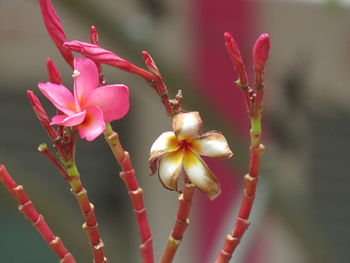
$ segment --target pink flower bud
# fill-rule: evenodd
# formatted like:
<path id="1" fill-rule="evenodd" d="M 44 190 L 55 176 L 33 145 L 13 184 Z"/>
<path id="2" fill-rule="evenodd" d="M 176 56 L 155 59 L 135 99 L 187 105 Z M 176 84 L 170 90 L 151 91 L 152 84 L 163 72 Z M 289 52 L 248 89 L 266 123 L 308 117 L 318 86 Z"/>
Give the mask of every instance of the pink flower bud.
<path id="1" fill-rule="evenodd" d="M 35 94 L 30 90 L 27 91 L 28 98 L 35 113 L 40 122 L 43 127 L 47 132 L 50 138 L 53 140 L 57 138 L 57 134 L 53 127 L 50 125 L 50 121 L 48 116 L 41 103 Z"/>
<path id="2" fill-rule="evenodd" d="M 150 54 L 146 51 L 142 51 L 142 54 L 144 58 L 145 63 L 149 71 L 153 76 L 154 84 L 153 86 L 159 96 L 160 95 L 165 94 L 167 91 L 166 87 L 164 83 L 161 75 L 153 59 Z"/>
<path id="3" fill-rule="evenodd" d="M 39 0 L 40 4 L 42 16 L 44 23 L 49 34 L 51 38 L 57 47 L 63 57 L 69 65 L 73 68 L 73 55 L 71 51 L 63 46 L 63 43 L 67 41 L 67 39 L 59 18 L 50 0 Z"/>
<path id="4" fill-rule="evenodd" d="M 99 45 L 99 42 L 98 33 L 95 26 L 91 26 L 90 31 L 90 42 L 95 45 Z"/>
<path id="5" fill-rule="evenodd" d="M 150 73 L 134 65 L 128 61 L 118 56 L 112 52 L 105 49 L 97 45 L 92 44 L 74 40 L 76 41 L 65 42 L 63 45 L 73 51 L 75 51 L 96 62 L 97 63 L 106 64 L 138 75 L 142 77 L 147 81 L 150 82 L 152 81 L 152 77 Z"/>
<path id="6" fill-rule="evenodd" d="M 126 70 L 130 68 L 131 63 L 123 59 L 110 51 L 104 49 L 97 45 L 79 41 L 74 40 L 74 41 L 65 42 L 64 45 L 66 47 L 73 51 L 77 52 L 98 63 L 108 64 L 109 65 Z"/>
<path id="7" fill-rule="evenodd" d="M 232 35 L 230 33 L 226 32 L 224 35 L 225 39 L 226 39 L 225 44 L 226 47 L 232 62 L 238 74 L 239 78 L 240 84 L 245 85 L 247 84 L 247 76 L 244 67 L 243 59 L 238 46 Z"/>
<path id="8" fill-rule="evenodd" d="M 47 69 L 49 77 L 50 82 L 56 84 L 62 84 L 61 77 L 61 76 L 53 61 L 49 58 L 47 60 Z"/>
<path id="9" fill-rule="evenodd" d="M 255 75 L 256 82 L 260 84 L 262 83 L 262 77 L 264 69 L 265 64 L 268 59 L 269 55 L 270 43 L 270 39 L 269 35 L 265 33 L 260 35 L 255 44 L 253 50 L 253 59 Z"/>
<path id="10" fill-rule="evenodd" d="M 229 53 L 230 57 L 231 57 L 232 61 L 236 67 L 241 65 L 243 64 L 243 60 L 238 46 L 232 35 L 230 33 L 226 32 L 224 35 L 224 36 L 226 40 L 225 44 Z"/>
<path id="11" fill-rule="evenodd" d="M 144 58 L 145 63 L 149 71 L 153 74 L 158 77 L 161 77 L 160 73 L 153 59 L 150 54 L 146 51 L 142 51 L 142 54 Z"/>
<path id="12" fill-rule="evenodd" d="M 90 31 L 90 42 L 95 45 L 99 45 L 99 40 L 98 33 L 95 26 L 91 26 Z M 103 78 L 102 71 L 102 67 L 100 63 L 95 62 L 97 67 L 100 74 L 100 83 L 103 83 L 104 79 Z"/>

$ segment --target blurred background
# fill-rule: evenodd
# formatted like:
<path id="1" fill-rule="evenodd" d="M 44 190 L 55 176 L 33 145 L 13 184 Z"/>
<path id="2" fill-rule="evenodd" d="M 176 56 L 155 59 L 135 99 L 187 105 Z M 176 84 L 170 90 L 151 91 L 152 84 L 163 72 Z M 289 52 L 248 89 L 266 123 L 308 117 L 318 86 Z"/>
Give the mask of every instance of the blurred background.
<path id="1" fill-rule="evenodd" d="M 244 175 L 248 164 L 249 126 L 240 90 L 233 85 L 236 76 L 225 50 L 223 33 L 227 31 L 233 34 L 241 48 L 248 70 L 251 69 L 251 50 L 258 35 L 265 32 L 271 35 L 271 51 L 266 73 L 266 97 L 264 115 L 264 143 L 267 149 L 264 155 L 258 194 L 252 216 L 252 224 L 238 248 L 232 263 L 316 263 L 350 263 L 349 161 L 350 151 L 350 73 L 350 0 L 263 0 L 259 1 L 235 0 L 196 0 L 190 1 L 168 0 L 102 0 L 53 0 L 69 40 L 89 41 L 89 27 L 94 24 L 99 32 L 101 45 L 143 68 L 141 50 L 151 52 L 172 95 L 182 88 L 186 110 L 200 111 L 204 123 L 203 132 L 214 129 L 223 131 L 235 154 L 232 160 L 208 160 L 209 165 L 221 182 L 223 192 L 215 201 L 211 201 L 198 192 L 195 196 L 191 222 L 174 262 L 179 263 L 208 263 L 213 261 L 222 245 L 225 235 L 231 231 L 240 199 Z M 48 56 L 53 59 L 63 75 L 64 85 L 72 87 L 71 70 L 64 62 L 50 39 L 42 22 L 38 0 L 0 0 L 0 121 L 0 160 L 19 184 L 24 185 L 33 202 L 57 235 L 60 236 L 79 262 L 92 262 L 85 234 L 81 229 L 82 218 L 68 186 L 52 166 L 37 150 L 38 145 L 48 140 L 35 117 L 27 100 L 25 91 L 32 88 L 53 115 L 54 109 L 38 91 L 36 83 L 48 81 L 45 64 Z M 147 163 L 150 146 L 161 133 L 171 129 L 171 125 L 157 96 L 141 78 L 106 66 L 104 71 L 109 83 L 125 83 L 131 90 L 131 109 L 126 118 L 113 124 L 131 155 L 141 184 L 145 191 L 146 204 L 153 234 L 157 262 L 174 223 L 177 206 L 177 193 L 168 191 L 162 187 L 156 176 L 150 177 Z M 138 234 L 127 194 L 118 175 L 119 169 L 103 139 L 99 138 L 93 142 L 79 141 L 77 149 L 78 168 L 95 207 L 109 262 L 140 262 Z M 0 187 L 0 226 L 1 262 L 58 262 L 36 232 L 17 210 L 16 205 L 4 187 Z"/>

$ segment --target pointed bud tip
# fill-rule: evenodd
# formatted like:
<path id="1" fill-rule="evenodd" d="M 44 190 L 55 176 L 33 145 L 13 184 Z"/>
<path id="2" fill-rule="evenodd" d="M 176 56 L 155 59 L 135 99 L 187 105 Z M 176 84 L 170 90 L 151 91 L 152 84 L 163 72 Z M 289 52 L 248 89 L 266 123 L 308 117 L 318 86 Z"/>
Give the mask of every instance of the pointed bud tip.
<path id="1" fill-rule="evenodd" d="M 270 37 L 268 33 L 264 33 L 260 35 L 259 38 L 267 40 L 271 39 L 270 38 Z"/>
<path id="2" fill-rule="evenodd" d="M 269 34 L 265 33 L 259 36 L 254 46 L 253 51 L 254 63 L 257 70 L 262 70 L 262 68 L 266 62 L 269 56 L 270 42 L 270 38 Z"/>
<path id="3" fill-rule="evenodd" d="M 265 33 L 264 33 L 260 35 L 257 40 L 254 47 L 255 52 L 263 52 L 268 53 L 268 52 L 270 48 L 270 38 L 269 34 Z"/>
<path id="4" fill-rule="evenodd" d="M 32 90 L 27 90 L 27 95 L 30 102 L 33 106 L 35 105 L 38 99 Z"/>
<path id="5" fill-rule="evenodd" d="M 232 36 L 229 32 L 225 32 L 224 35 L 224 37 L 227 42 L 232 41 L 233 37 Z"/>
<path id="6" fill-rule="evenodd" d="M 93 24 L 90 29 L 90 41 L 92 44 L 99 45 L 99 39 L 97 30 L 95 26 Z"/>
<path id="7" fill-rule="evenodd" d="M 150 56 L 150 55 L 147 51 L 143 50 L 142 53 L 142 54 L 144 58 L 144 59 L 148 59 Z"/>

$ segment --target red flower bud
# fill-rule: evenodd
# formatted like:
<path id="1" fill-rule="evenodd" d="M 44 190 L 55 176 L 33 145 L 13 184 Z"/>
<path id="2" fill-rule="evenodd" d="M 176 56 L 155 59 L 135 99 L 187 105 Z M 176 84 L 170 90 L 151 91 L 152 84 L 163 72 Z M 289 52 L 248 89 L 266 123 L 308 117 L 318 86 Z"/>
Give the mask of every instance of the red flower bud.
<path id="1" fill-rule="evenodd" d="M 75 51 L 98 63 L 101 63 L 106 64 L 120 68 L 126 70 L 130 68 L 131 63 L 123 59 L 110 51 L 104 49 L 97 45 L 89 43 L 74 40 L 74 41 L 65 42 L 64 45 L 66 47 L 73 51 Z"/>
<path id="2" fill-rule="evenodd" d="M 270 43 L 270 39 L 269 35 L 265 33 L 260 35 L 255 44 L 253 50 L 253 59 L 255 75 L 255 79 L 257 84 L 261 84 L 263 79 L 263 73 L 266 61 L 268 60 L 269 55 Z"/>
<path id="3" fill-rule="evenodd" d="M 233 63 L 238 66 L 243 64 L 243 60 L 238 46 L 232 35 L 230 33 L 226 32 L 224 35 L 224 36 L 226 40 L 225 44 L 226 46 Z"/>
<path id="4" fill-rule="evenodd" d="M 88 58 L 89 58 L 97 63 L 107 64 L 118 68 L 138 75 L 142 77 L 147 81 L 150 82 L 152 81 L 152 77 L 150 73 L 134 65 L 128 61 L 118 56 L 112 52 L 105 49 L 97 45 L 79 41 L 71 41 L 66 43 L 65 41 L 64 46 L 83 55 Z"/>
<path id="5" fill-rule="evenodd" d="M 99 39 L 97 30 L 95 26 L 91 26 L 90 31 L 90 42 L 95 45 L 99 45 Z M 100 63 L 95 62 L 98 69 L 98 71 L 100 74 L 100 83 L 102 84 L 104 80 L 102 73 L 102 67 Z"/>
<path id="6" fill-rule="evenodd" d="M 98 33 L 95 26 L 91 26 L 90 31 L 90 42 L 95 45 L 99 45 L 99 42 Z"/>
<path id="7" fill-rule="evenodd" d="M 47 69 L 49 77 L 50 82 L 56 84 L 62 84 L 61 76 L 53 61 L 49 58 L 47 60 Z"/>
<path id="8" fill-rule="evenodd" d="M 49 34 L 51 38 L 57 47 L 63 57 L 69 65 L 73 68 L 73 55 L 71 51 L 63 46 L 63 43 L 67 41 L 67 39 L 63 28 L 59 18 L 50 0 L 39 0 L 40 4 L 42 16 L 44 23 Z"/>
<path id="9" fill-rule="evenodd" d="M 47 132 L 50 138 L 53 140 L 57 138 L 57 133 L 54 129 L 50 124 L 50 121 L 48 116 L 41 103 L 35 94 L 30 90 L 27 91 L 28 98 L 36 115 L 39 120 L 39 121 L 43 127 Z"/>
<path id="10" fill-rule="evenodd" d="M 142 54 L 144 58 L 145 63 L 149 71 L 153 74 L 158 77 L 161 77 L 160 73 L 153 59 L 150 54 L 146 51 L 142 51 Z"/>
<path id="11" fill-rule="evenodd" d="M 224 35 L 225 39 L 226 39 L 225 44 L 226 47 L 232 62 L 239 76 L 239 80 L 241 85 L 246 85 L 247 83 L 247 76 L 244 67 L 242 56 L 241 54 L 238 46 L 232 35 L 230 33 L 226 32 Z"/>

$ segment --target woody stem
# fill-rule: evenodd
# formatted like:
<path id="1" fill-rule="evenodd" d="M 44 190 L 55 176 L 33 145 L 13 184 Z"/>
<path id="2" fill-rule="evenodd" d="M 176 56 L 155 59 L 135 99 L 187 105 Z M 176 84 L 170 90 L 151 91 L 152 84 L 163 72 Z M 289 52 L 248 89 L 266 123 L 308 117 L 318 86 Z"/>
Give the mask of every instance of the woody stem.
<path id="1" fill-rule="evenodd" d="M 122 172 L 120 172 L 120 176 L 124 183 L 128 191 L 132 204 L 133 209 L 137 222 L 140 235 L 141 242 L 140 249 L 141 254 L 143 263 L 154 263 L 153 248 L 153 242 L 151 233 L 148 221 L 146 208 L 144 206 L 143 195 L 143 191 L 141 187 L 139 187 L 131 161 L 129 153 L 125 151 L 119 139 L 119 135 L 114 131 L 109 123 L 107 123 L 105 133 L 105 139 L 114 155 L 122 170 Z"/>
<path id="2" fill-rule="evenodd" d="M 75 197 L 77 201 L 84 219 L 84 224 L 81 226 L 86 233 L 89 241 L 94 263 L 107 263 L 107 260 L 104 255 L 104 244 L 100 236 L 98 225 L 95 213 L 94 206 L 89 200 L 88 193 L 81 182 L 80 175 L 77 168 L 75 163 L 72 161 L 62 163 L 66 169 L 69 176 L 66 180 L 69 184 L 71 188 L 71 191 Z"/>
<path id="3" fill-rule="evenodd" d="M 74 258 L 64 245 L 60 238 L 54 235 L 52 231 L 45 221 L 43 216 L 38 213 L 32 202 L 29 198 L 24 189 L 22 185 L 17 185 L 16 183 L 8 173 L 4 165 L 0 165 L 0 180 L 7 189 L 18 203 L 19 204 L 18 208 L 32 224 L 36 229 L 42 237 L 45 242 L 56 255 L 60 259 L 60 263 L 76 263 Z"/>
<path id="4" fill-rule="evenodd" d="M 188 218 L 191 209 L 193 196 L 195 188 L 195 184 L 188 182 L 185 185 L 183 193 L 180 194 L 178 199 L 179 201 L 179 205 L 175 224 L 171 233 L 168 239 L 167 245 L 161 259 L 160 263 L 168 263 L 172 262 L 174 257 L 181 242 L 184 233 L 186 229 L 190 222 Z"/>
<path id="5" fill-rule="evenodd" d="M 262 133 L 261 126 L 261 109 L 256 116 L 251 117 L 250 146 L 250 154 L 249 173 L 245 175 L 245 187 L 243 193 L 241 204 L 238 216 L 231 234 L 227 235 L 222 249 L 215 262 L 216 263 L 228 263 L 241 239 L 248 227 L 250 223 L 249 218 L 252 208 L 255 197 L 259 171 L 260 167 L 261 155 L 265 148 L 261 143 L 261 137 Z"/>

